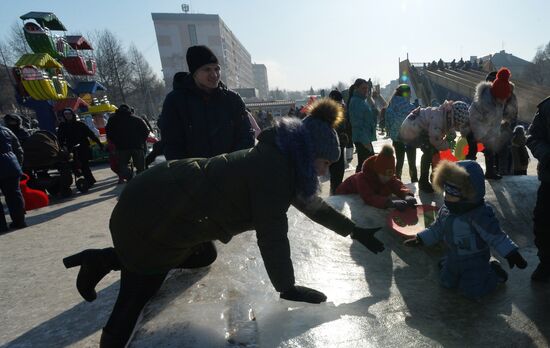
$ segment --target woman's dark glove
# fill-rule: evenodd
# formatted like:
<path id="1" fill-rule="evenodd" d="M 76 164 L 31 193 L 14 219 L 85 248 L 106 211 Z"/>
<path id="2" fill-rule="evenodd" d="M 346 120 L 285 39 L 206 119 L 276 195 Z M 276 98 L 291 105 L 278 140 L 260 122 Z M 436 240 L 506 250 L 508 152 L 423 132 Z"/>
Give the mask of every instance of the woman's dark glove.
<path id="1" fill-rule="evenodd" d="M 323 302 L 325 302 L 327 298 L 326 295 L 319 291 L 309 288 L 301 286 L 292 286 L 292 287 L 280 293 L 280 298 L 292 301 L 297 301 L 302 302 L 313 303 L 317 304 Z"/>
<path id="2" fill-rule="evenodd" d="M 405 199 L 404 199 L 409 207 L 414 207 L 417 203 L 417 201 L 415 197 L 413 196 L 406 196 Z"/>
<path id="3" fill-rule="evenodd" d="M 390 206 L 400 211 L 404 211 L 409 206 L 406 200 L 395 199 L 397 200 L 391 200 L 391 204 Z"/>
<path id="4" fill-rule="evenodd" d="M 509 266 L 511 269 L 515 266 L 516 266 L 521 269 L 525 269 L 527 266 L 527 262 L 517 250 L 511 252 L 507 255 L 504 257 L 507 259 Z"/>
<path id="5" fill-rule="evenodd" d="M 384 250 L 384 244 L 375 237 L 374 238 L 374 233 L 381 228 L 365 228 L 355 227 L 353 233 L 351 234 L 351 238 L 358 241 L 366 247 L 370 251 L 375 254 Z"/>
<path id="6" fill-rule="evenodd" d="M 403 244 L 406 246 L 414 247 L 418 246 L 422 246 L 424 244 L 421 238 L 417 235 L 415 238 L 411 238 L 404 241 Z"/>

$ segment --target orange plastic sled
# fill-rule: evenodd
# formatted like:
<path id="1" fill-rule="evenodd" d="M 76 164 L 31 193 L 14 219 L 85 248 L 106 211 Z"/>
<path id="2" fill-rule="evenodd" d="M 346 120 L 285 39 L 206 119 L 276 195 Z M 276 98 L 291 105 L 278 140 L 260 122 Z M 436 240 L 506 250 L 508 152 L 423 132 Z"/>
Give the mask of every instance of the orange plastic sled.
<path id="1" fill-rule="evenodd" d="M 393 210 L 387 217 L 387 224 L 395 233 L 404 238 L 409 238 L 414 236 L 432 224 L 436 217 L 439 207 L 428 205 L 417 205 L 416 209 L 408 208 L 403 211 Z"/>

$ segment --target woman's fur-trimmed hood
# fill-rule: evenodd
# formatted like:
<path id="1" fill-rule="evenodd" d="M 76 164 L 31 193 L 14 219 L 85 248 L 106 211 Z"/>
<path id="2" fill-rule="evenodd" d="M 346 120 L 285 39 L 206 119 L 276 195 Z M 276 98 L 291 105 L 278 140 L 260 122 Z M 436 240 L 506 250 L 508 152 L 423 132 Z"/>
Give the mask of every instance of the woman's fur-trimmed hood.
<path id="1" fill-rule="evenodd" d="M 437 192 L 444 192 L 444 183 L 451 183 L 461 189 L 462 196 L 468 201 L 476 203 L 484 199 L 485 193 L 485 181 L 483 171 L 477 162 L 468 160 L 463 161 L 454 162 L 446 161 L 441 161 L 435 170 L 433 184 Z"/>
<path id="2" fill-rule="evenodd" d="M 480 82 L 476 87 L 476 93 L 472 104 L 469 110 L 470 122 L 470 127 L 476 140 L 483 143 L 485 147 L 497 151 L 501 148 L 502 144 L 509 142 L 509 136 L 501 132 L 501 123 L 504 121 L 513 124 L 517 119 L 518 109 L 517 98 L 513 92 L 513 84 L 512 87 L 512 95 L 507 101 L 505 105 L 498 104 L 491 94 L 491 88 L 492 84 L 489 82 Z"/>
<path id="3" fill-rule="evenodd" d="M 494 107 L 495 104 L 490 90 L 492 85 L 492 82 L 479 82 L 476 87 L 476 91 L 474 97 L 474 103 L 480 106 L 484 110 L 488 110 Z"/>
<path id="4" fill-rule="evenodd" d="M 476 92 L 474 98 L 474 103 L 478 105 L 481 109 L 486 111 L 495 108 L 495 102 L 493 97 L 491 93 L 492 82 L 479 82 L 476 87 Z M 507 121 L 512 122 L 517 118 L 518 110 L 518 103 L 517 98 L 514 92 L 514 84 L 510 82 L 512 89 L 512 93 L 510 97 L 507 101 L 505 106 L 503 115 L 503 119 Z"/>

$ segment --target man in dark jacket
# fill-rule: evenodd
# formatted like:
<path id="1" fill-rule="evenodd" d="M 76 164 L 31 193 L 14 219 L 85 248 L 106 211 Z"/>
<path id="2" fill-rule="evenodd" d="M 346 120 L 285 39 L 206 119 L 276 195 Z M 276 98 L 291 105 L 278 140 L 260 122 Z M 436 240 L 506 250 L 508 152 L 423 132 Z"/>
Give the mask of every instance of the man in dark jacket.
<path id="1" fill-rule="evenodd" d="M 60 124 L 57 133 L 58 140 L 61 146 L 66 147 L 68 151 L 73 152 L 80 164 L 80 168 L 84 177 L 88 182 L 91 187 L 96 181 L 89 166 L 89 161 L 92 157 L 89 140 L 90 139 L 97 143 L 101 150 L 103 150 L 103 145 L 98 138 L 86 124 L 78 120 L 74 111 L 70 108 L 64 109 L 62 114 L 65 121 Z"/>
<path id="2" fill-rule="evenodd" d="M 130 107 L 125 104 L 121 104 L 115 113 L 109 120 L 106 127 L 106 132 L 108 140 L 112 142 L 115 146 L 116 152 L 118 159 L 119 176 L 124 179 L 129 180 L 134 176 L 130 171 L 129 166 L 130 159 L 132 160 L 138 174 L 142 172 L 145 168 L 145 144 L 150 130 L 142 119 L 133 115 Z"/>
<path id="3" fill-rule="evenodd" d="M 21 146 L 30 135 L 30 132 L 22 126 L 22 119 L 20 115 L 14 114 L 6 114 L 4 117 L 4 122 L 5 126 L 11 130 L 15 134 L 18 139 Z"/>
<path id="4" fill-rule="evenodd" d="M 24 202 L 22 194 L 20 189 L 19 182 L 22 172 L 21 166 L 23 162 L 23 151 L 19 142 L 15 134 L 6 127 L 0 126 L 0 189 L 5 197 L 6 202 L 12 221 L 10 228 L 21 228 L 26 227 Z M 0 200 L 0 232 L 6 232 L 8 229 L 4 214 L 3 206 Z"/>
<path id="5" fill-rule="evenodd" d="M 532 275 L 532 280 L 537 281 L 546 282 L 550 281 L 550 230 L 548 227 L 548 219 L 547 215 L 550 210 L 550 97 L 548 97 L 538 105 L 538 110 L 529 129 L 529 134 L 527 140 L 527 145 L 535 158 L 539 161 L 537 167 L 538 177 L 541 182 L 538 192 L 533 221 L 534 225 L 535 244 L 538 249 L 538 255 L 540 262 L 538 266 Z"/>
<path id="6" fill-rule="evenodd" d="M 228 89 L 220 80 L 220 66 L 217 58 L 207 46 L 192 46 L 187 50 L 186 57 L 189 73 L 179 72 L 175 74 L 173 82 L 173 91 L 169 93 L 165 99 L 158 124 L 161 132 L 161 145 L 166 159 L 170 160 L 201 157 L 208 158 L 225 153 L 254 147 L 254 132 L 247 115 L 244 103 L 238 94 Z M 217 254 L 214 244 L 208 241 L 196 247 L 194 254 L 199 265 L 206 265 L 216 258 Z"/>
<path id="7" fill-rule="evenodd" d="M 220 66 L 217 58 L 210 49 L 205 46 L 193 46 L 188 49 L 186 57 L 190 73 L 188 75 L 176 74 L 174 81 L 174 88 L 165 99 L 159 122 L 162 140 L 164 144 L 164 153 L 167 160 L 200 157 L 208 158 L 221 154 L 252 147 L 254 143 L 254 133 L 246 113 L 244 103 L 238 94 L 228 89 L 220 80 Z"/>

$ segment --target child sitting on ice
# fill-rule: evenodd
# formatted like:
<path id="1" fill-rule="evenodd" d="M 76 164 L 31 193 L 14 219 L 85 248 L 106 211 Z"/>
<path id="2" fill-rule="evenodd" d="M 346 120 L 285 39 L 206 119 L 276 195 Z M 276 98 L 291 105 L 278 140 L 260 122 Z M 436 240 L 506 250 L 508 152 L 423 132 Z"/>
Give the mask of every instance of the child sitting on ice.
<path id="1" fill-rule="evenodd" d="M 393 148 L 389 145 L 384 145 L 378 155 L 372 156 L 363 163 L 362 171 L 351 176 L 344 181 L 336 190 L 336 194 L 351 194 L 358 193 L 367 205 L 383 209 L 392 207 L 402 211 L 408 207 L 414 207 L 416 200 L 411 192 L 395 175 L 395 160 Z M 399 199 L 392 199 L 392 194 L 396 195 Z"/>
<path id="2" fill-rule="evenodd" d="M 466 297 L 476 299 L 489 293 L 494 290 L 499 282 L 505 282 L 508 276 L 497 261 L 489 261 L 491 256 L 489 247 L 494 248 L 501 256 L 506 258 L 511 269 L 515 266 L 523 270 L 528 264 L 518 251 L 518 246 L 502 231 L 491 207 L 484 202 L 485 191 L 484 174 L 478 163 L 469 160 L 456 162 L 442 161 L 435 170 L 434 185 L 437 190 L 445 192 L 445 200 L 434 223 L 411 239 L 405 241 L 405 245 L 432 245 L 443 239 L 448 249 L 447 253 L 440 263 L 440 281 L 445 288 L 458 288 Z"/>

